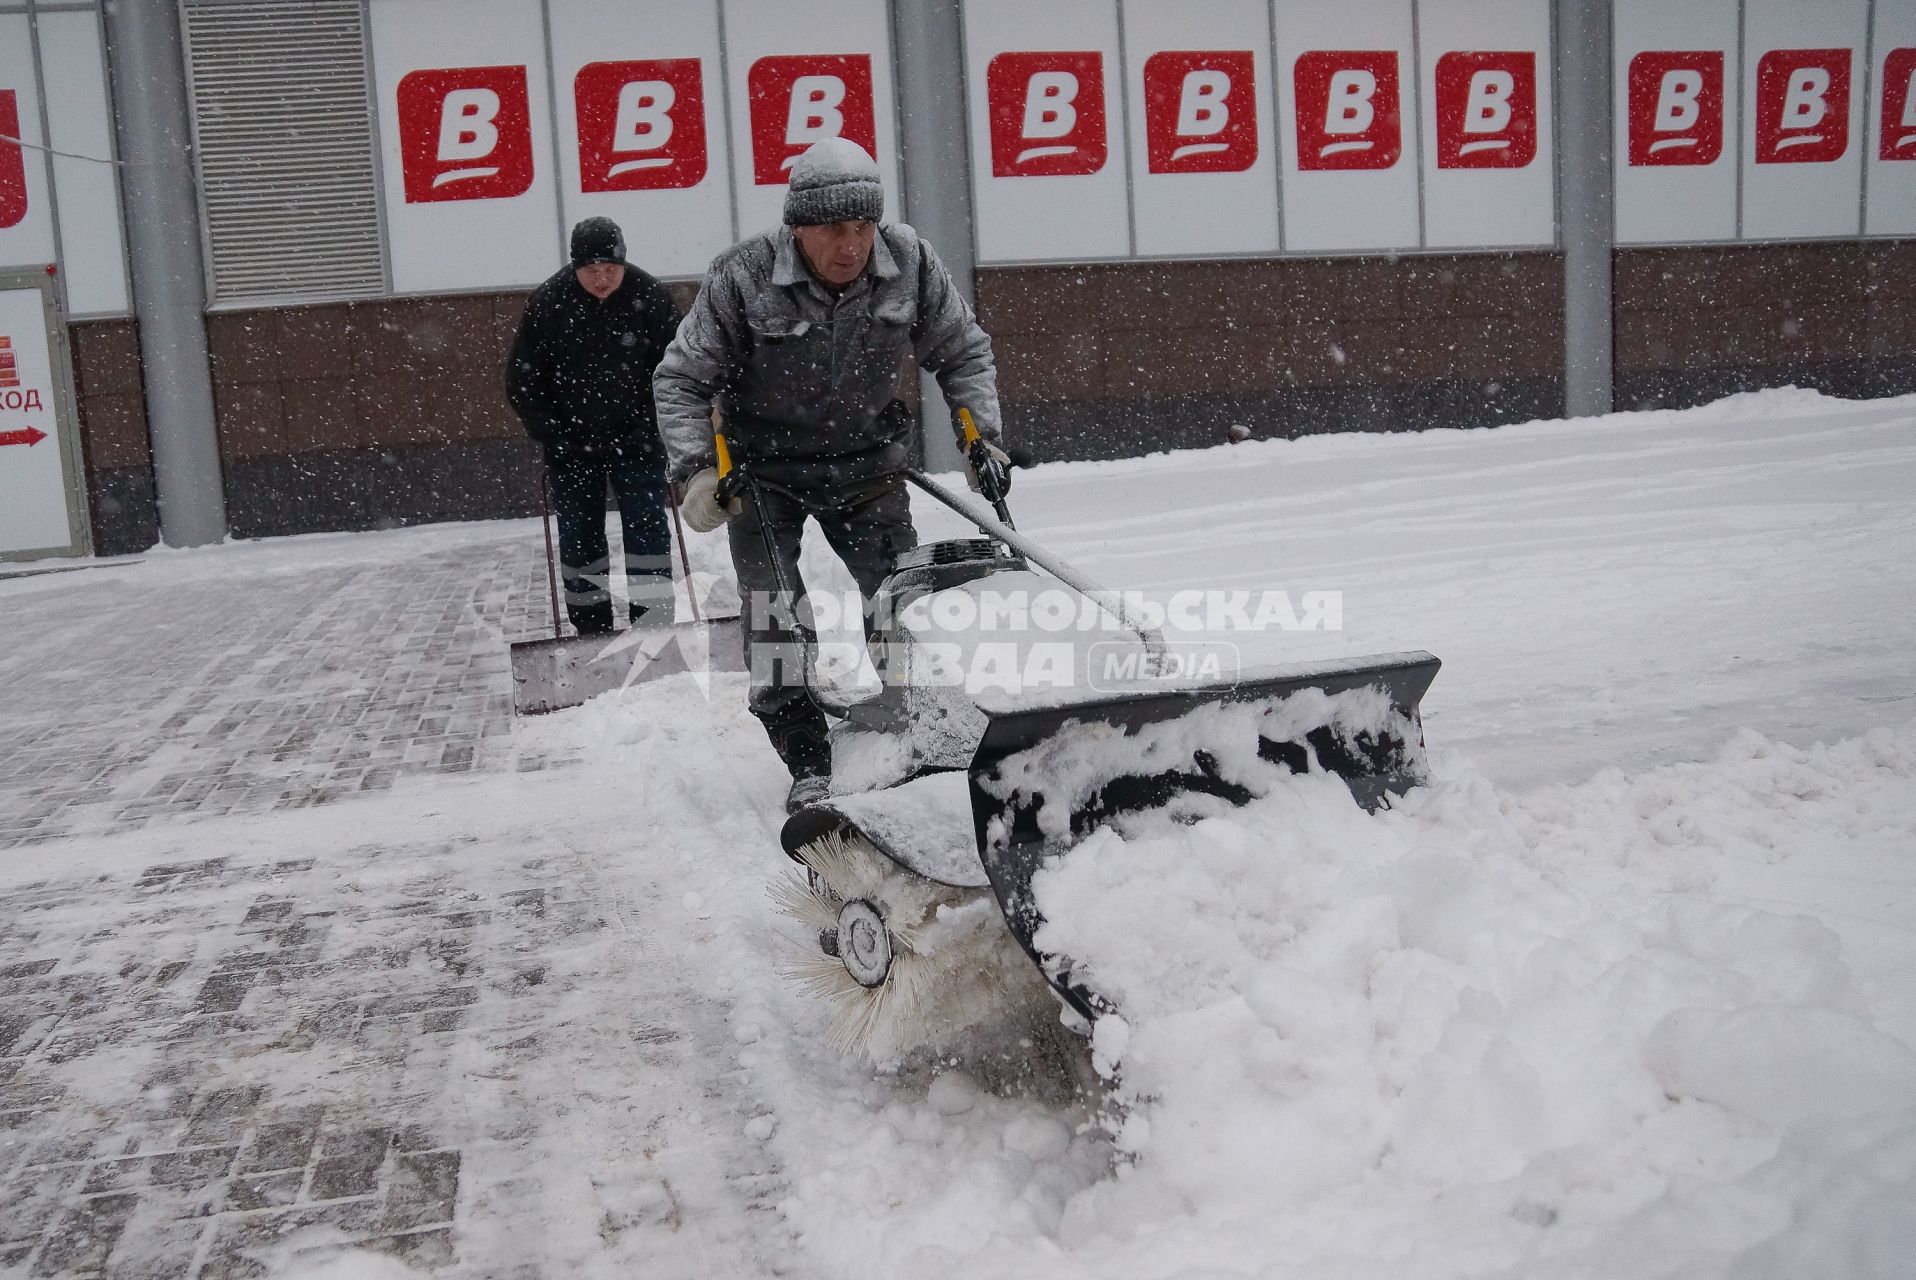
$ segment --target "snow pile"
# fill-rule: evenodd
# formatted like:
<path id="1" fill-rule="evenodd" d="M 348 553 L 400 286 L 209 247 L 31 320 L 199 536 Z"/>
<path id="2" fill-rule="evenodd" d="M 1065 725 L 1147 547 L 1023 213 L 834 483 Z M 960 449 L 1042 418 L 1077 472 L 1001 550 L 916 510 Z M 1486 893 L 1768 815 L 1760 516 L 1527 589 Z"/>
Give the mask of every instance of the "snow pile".
<path id="1" fill-rule="evenodd" d="M 1714 761 L 1503 796 L 1457 757 L 1436 760 L 1437 781 L 1388 814 L 1365 816 L 1334 777 L 1297 777 L 1245 811 L 1128 840 L 1102 832 L 1038 877 L 1044 947 L 1076 957 L 1081 977 L 1124 1011 L 1100 1025 L 1096 1048 L 1127 1109 L 1115 1141 L 1131 1162 L 1069 1204 L 1059 1236 L 1090 1274 L 1120 1256 L 1128 1276 L 1193 1274 L 1256 1256 L 1268 1275 L 1739 1275 L 1904 1276 L 1916 1249 L 1916 1052 L 1893 1032 L 1895 997 L 1852 973 L 1841 937 L 1813 918 L 1725 903 L 1724 880 L 1796 858 L 1841 875 L 1844 857 L 1916 848 L 1916 727 L 1801 752 L 1744 732 Z"/>

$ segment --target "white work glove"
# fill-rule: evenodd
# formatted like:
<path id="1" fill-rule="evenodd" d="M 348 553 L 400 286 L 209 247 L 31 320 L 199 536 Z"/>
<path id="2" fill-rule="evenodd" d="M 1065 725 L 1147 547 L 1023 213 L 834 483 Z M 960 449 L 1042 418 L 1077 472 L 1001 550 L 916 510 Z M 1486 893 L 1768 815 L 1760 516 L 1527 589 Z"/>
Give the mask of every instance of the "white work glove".
<path id="1" fill-rule="evenodd" d="M 719 477 L 716 468 L 709 467 L 698 472 L 685 483 L 678 507 L 686 523 L 696 532 L 707 533 L 716 530 L 726 523 L 739 509 L 739 502 L 735 499 L 729 504 L 720 504 L 717 495 Z"/>
<path id="2" fill-rule="evenodd" d="M 973 443 L 968 451 L 965 464 L 968 484 L 971 490 L 980 494 L 993 503 L 1001 502 L 1008 492 L 1011 481 L 1010 471 L 1011 458 L 1000 448 L 980 435 Z"/>

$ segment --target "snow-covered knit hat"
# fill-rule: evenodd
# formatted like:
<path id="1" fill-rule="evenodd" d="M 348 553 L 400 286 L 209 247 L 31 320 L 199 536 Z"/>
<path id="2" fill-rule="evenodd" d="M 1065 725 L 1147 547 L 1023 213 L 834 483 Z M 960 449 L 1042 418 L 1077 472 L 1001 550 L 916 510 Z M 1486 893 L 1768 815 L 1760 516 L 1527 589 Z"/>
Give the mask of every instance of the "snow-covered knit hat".
<path id="1" fill-rule="evenodd" d="M 610 263 L 624 265 L 626 248 L 621 229 L 611 219 L 601 216 L 585 218 L 573 227 L 570 238 L 570 251 L 571 265 L 576 268 L 597 263 Z"/>
<path id="2" fill-rule="evenodd" d="M 880 221 L 885 204 L 877 163 L 862 147 L 848 139 L 835 136 L 816 141 L 793 165 L 782 220 L 790 226 L 811 226 L 851 220 Z"/>

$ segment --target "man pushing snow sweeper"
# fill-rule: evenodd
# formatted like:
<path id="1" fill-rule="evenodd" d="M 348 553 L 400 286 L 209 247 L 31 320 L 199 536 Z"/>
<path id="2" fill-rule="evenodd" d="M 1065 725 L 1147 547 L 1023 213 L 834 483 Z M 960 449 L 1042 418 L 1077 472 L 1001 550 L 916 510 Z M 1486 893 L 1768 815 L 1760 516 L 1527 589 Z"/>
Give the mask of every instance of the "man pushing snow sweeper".
<path id="1" fill-rule="evenodd" d="M 909 225 L 880 225 L 885 201 L 876 163 L 858 144 L 836 136 L 814 144 L 794 163 L 780 228 L 745 240 L 718 257 L 653 379 L 658 421 L 686 522 L 702 533 L 727 523 L 752 662 L 750 705 L 793 778 L 787 806 L 794 810 L 828 793 L 831 767 L 826 718 L 793 664 L 766 660 L 767 652 L 793 653 L 798 637 L 768 601 L 802 596 L 798 566 L 802 524 L 813 517 L 869 602 L 901 554 L 917 545 L 906 484 L 912 417 L 899 398 L 906 353 L 935 375 L 951 407 L 965 409 L 976 429 L 965 454 L 974 489 L 999 502 L 1009 485 L 1008 460 L 995 444 L 1001 433 L 991 343 L 937 256 Z M 751 469 L 751 486 L 720 492 L 734 457 Z M 714 438 L 714 403 L 721 412 L 723 446 Z"/>
<path id="2" fill-rule="evenodd" d="M 1332 772 L 1369 808 L 1416 782 L 1424 766 L 1418 704 L 1439 663 L 1421 651 L 1190 677 L 1159 630 L 1127 599 L 1100 587 L 1012 525 L 991 345 L 930 248 L 907 226 L 880 225 L 884 202 L 873 159 L 849 141 L 819 142 L 794 165 L 782 227 L 721 254 L 653 379 L 660 427 L 688 523 L 706 530 L 727 523 L 753 656 L 750 704 L 794 778 L 779 842 L 798 866 L 775 892 L 782 909 L 805 925 L 791 972 L 831 1009 L 833 1042 L 883 1061 L 946 1044 L 1047 990 L 1081 1031 L 1111 1011 L 1091 974 L 1043 948 L 1040 869 L 1090 835 L 1189 821 L 1270 794 L 1290 772 Z M 798 546 L 805 518 L 815 518 L 859 585 L 881 680 L 877 693 L 854 693 L 815 676 L 799 613 Z M 988 650 L 1076 650 L 1038 622 L 1038 599 L 1063 600 L 1065 615 L 1101 619 L 1116 638 L 1085 631 L 1090 647 L 1117 646 L 1130 674 L 1113 681 L 1069 663 L 1066 679 L 1010 688 L 949 677 Z M 899 383 L 907 351 L 935 375 L 961 426 L 969 479 L 991 510 L 912 468 Z M 917 543 L 906 485 L 955 510 L 984 536 Z M 1031 600 L 1001 627 L 1000 603 Z"/>

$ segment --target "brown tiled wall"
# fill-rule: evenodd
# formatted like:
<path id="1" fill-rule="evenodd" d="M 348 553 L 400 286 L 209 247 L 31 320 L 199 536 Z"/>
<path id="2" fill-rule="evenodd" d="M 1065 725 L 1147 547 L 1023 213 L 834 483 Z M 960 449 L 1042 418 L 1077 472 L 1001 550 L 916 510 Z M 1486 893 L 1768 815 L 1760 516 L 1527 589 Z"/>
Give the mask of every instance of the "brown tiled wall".
<path id="1" fill-rule="evenodd" d="M 532 509 L 531 455 L 502 392 L 501 371 L 524 294 L 490 294 L 376 301 L 212 314 L 207 325 L 229 526 L 239 537 L 522 514 Z"/>
<path id="2" fill-rule="evenodd" d="M 148 548 L 159 538 L 137 326 L 131 318 L 78 322 L 69 326 L 83 451 L 85 456 L 95 553 L 105 555 L 123 554 Z"/>
<path id="3" fill-rule="evenodd" d="M 513 438 L 521 433 L 503 394 L 500 372 L 524 296 L 500 294 L 397 300 L 213 314 L 207 320 L 222 455 L 229 464 L 308 453 L 460 444 Z"/>
<path id="4" fill-rule="evenodd" d="M 1264 436 L 1344 429 L 1387 429 L 1500 422 L 1552 412 L 1561 404 L 1562 324 L 1561 259 L 1551 253 L 1387 258 L 1292 259 L 980 269 L 977 308 L 997 351 L 1003 399 L 1014 433 L 1041 457 L 1109 457 L 1218 441 L 1233 423 Z"/>
<path id="5" fill-rule="evenodd" d="M 1615 353 L 1618 407 L 1667 407 L 1699 403 L 1733 391 L 1795 382 L 1845 396 L 1866 397 L 1916 391 L 1916 241 L 1621 250 L 1615 270 Z"/>
<path id="6" fill-rule="evenodd" d="M 536 456 L 503 393 L 503 368 L 527 293 L 515 291 L 213 314 L 207 322 L 230 526 L 240 536 L 522 515 L 537 511 Z M 695 286 L 673 287 L 683 307 Z"/>

